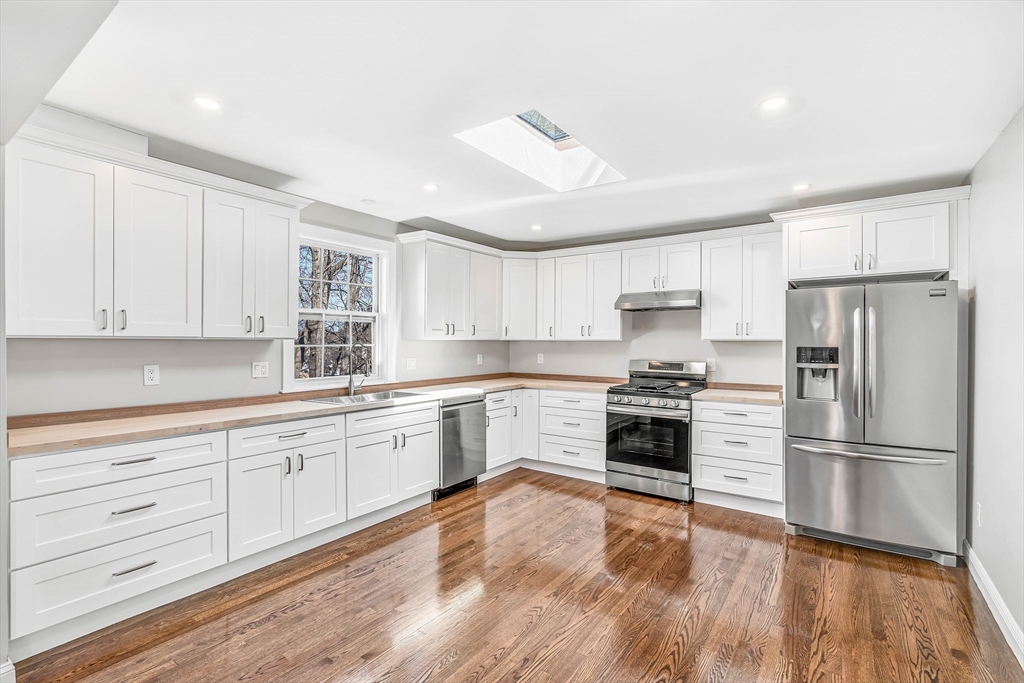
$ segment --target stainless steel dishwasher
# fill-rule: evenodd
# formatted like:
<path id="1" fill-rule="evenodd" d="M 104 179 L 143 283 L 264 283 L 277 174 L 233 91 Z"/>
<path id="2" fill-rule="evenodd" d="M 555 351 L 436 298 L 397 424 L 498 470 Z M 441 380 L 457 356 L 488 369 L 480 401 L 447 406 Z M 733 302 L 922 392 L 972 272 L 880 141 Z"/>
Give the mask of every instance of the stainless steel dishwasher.
<path id="1" fill-rule="evenodd" d="M 440 488 L 433 491 L 433 501 L 453 493 L 476 485 L 476 477 L 486 472 L 486 434 L 484 392 L 480 390 L 467 389 L 458 395 L 441 399 L 441 437 Z"/>

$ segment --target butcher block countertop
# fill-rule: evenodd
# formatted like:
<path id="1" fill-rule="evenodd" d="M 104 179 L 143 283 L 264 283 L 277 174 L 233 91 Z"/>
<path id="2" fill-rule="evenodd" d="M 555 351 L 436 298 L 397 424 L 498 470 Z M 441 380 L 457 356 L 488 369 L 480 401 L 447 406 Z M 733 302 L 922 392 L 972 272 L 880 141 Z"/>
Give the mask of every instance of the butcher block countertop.
<path id="1" fill-rule="evenodd" d="M 501 378 L 466 381 L 445 382 L 412 388 L 402 388 L 395 385 L 367 387 L 363 394 L 388 389 L 397 389 L 417 394 L 387 402 L 346 406 L 300 400 L 287 400 L 260 404 L 178 412 L 17 428 L 8 430 L 8 455 L 12 457 L 70 450 L 235 428 L 435 400 L 443 399 L 448 391 L 475 387 L 487 393 L 523 388 L 575 391 L 604 392 L 616 382 L 550 379 L 531 377 L 510 376 Z"/>
<path id="2" fill-rule="evenodd" d="M 691 396 L 691 400 L 764 405 L 782 406 L 783 402 L 780 390 L 776 391 L 727 389 L 711 388 L 696 393 Z"/>

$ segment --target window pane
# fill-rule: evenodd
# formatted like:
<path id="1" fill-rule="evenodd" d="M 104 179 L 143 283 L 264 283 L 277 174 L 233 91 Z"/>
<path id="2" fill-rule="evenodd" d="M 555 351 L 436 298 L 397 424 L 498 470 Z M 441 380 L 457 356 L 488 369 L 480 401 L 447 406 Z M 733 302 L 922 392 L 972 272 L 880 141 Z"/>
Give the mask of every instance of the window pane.
<path id="1" fill-rule="evenodd" d="M 347 302 L 348 296 L 348 286 L 339 284 L 332 282 L 326 282 L 323 286 L 325 308 L 328 310 L 348 310 Z"/>
<path id="2" fill-rule="evenodd" d="M 299 280 L 299 309 L 318 309 L 322 308 L 321 297 L 321 283 L 314 280 Z"/>
<path id="3" fill-rule="evenodd" d="M 344 375 L 348 375 L 348 361 L 349 347 L 345 346 L 328 346 L 323 348 L 324 356 L 324 377 Z"/>
<path id="4" fill-rule="evenodd" d="M 295 341 L 296 345 L 318 345 L 323 343 L 322 334 L 322 324 L 320 319 L 304 319 L 300 318 L 298 322 L 298 333 Z"/>
<path id="5" fill-rule="evenodd" d="M 325 336 L 324 343 L 330 345 L 342 345 L 349 344 L 349 323 L 345 320 L 327 318 L 324 322 L 325 328 Z"/>
<path id="6" fill-rule="evenodd" d="M 356 375 L 373 375 L 372 346 L 353 346 L 353 365 L 352 372 Z"/>
<path id="7" fill-rule="evenodd" d="M 321 347 L 305 347 L 295 346 L 295 379 L 302 379 L 321 377 Z"/>
<path id="8" fill-rule="evenodd" d="M 299 278 L 314 278 L 314 261 L 319 261 L 319 254 L 320 250 L 318 248 L 300 245 L 299 252 Z"/>
<path id="9" fill-rule="evenodd" d="M 374 258 L 371 256 L 352 255 L 351 278 L 349 282 L 368 285 L 373 283 L 373 272 Z"/>
<path id="10" fill-rule="evenodd" d="M 367 322 L 353 321 L 352 326 L 352 334 L 353 336 L 352 343 L 357 344 L 373 344 L 373 322 Z"/>
<path id="11" fill-rule="evenodd" d="M 327 281 L 331 280 L 341 282 L 347 282 L 349 275 L 350 255 L 344 252 L 324 249 L 324 272 L 323 279 Z"/>
<path id="12" fill-rule="evenodd" d="M 349 310 L 361 312 L 373 312 L 373 287 L 352 285 L 350 288 L 350 306 Z"/>

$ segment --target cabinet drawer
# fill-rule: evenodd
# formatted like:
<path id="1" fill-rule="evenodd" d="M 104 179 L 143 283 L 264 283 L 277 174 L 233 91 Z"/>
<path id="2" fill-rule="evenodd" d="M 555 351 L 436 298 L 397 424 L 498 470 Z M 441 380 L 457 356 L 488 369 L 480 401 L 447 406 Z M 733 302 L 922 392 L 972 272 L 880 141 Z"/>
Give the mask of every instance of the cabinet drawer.
<path id="1" fill-rule="evenodd" d="M 541 407 L 540 412 L 540 432 L 548 435 L 577 438 L 600 442 L 603 446 L 606 440 L 606 414 L 602 412 Z"/>
<path id="2" fill-rule="evenodd" d="M 692 421 L 709 422 L 770 427 L 781 429 L 783 425 L 782 406 L 774 406 L 734 403 L 724 403 L 696 400 L 692 402 Z"/>
<path id="3" fill-rule="evenodd" d="M 218 462 L 226 460 L 227 444 L 226 431 L 207 433 L 73 451 L 56 454 L 16 458 L 11 461 L 11 498 L 17 500 L 116 482 Z"/>
<path id="4" fill-rule="evenodd" d="M 439 409 L 437 401 L 427 402 L 355 412 L 347 414 L 346 432 L 349 437 L 396 429 L 401 427 L 439 420 Z"/>
<path id="5" fill-rule="evenodd" d="M 697 454 L 730 458 L 776 465 L 783 465 L 783 434 L 781 429 L 695 422 L 692 425 L 692 453 Z"/>
<path id="6" fill-rule="evenodd" d="M 541 390 L 540 394 L 541 398 L 540 406 L 545 407 L 564 408 L 605 411 L 607 397 L 606 393 L 586 392 L 574 392 L 551 390 Z"/>
<path id="7" fill-rule="evenodd" d="M 716 491 L 779 502 L 783 501 L 783 471 L 781 465 L 772 465 L 700 455 L 692 455 L 693 488 Z"/>
<path id="8" fill-rule="evenodd" d="M 201 467 L 15 502 L 11 506 L 11 565 L 16 569 L 96 548 L 226 512 L 226 462 Z"/>
<path id="9" fill-rule="evenodd" d="M 605 472 L 605 444 L 591 441 L 541 434 L 540 439 L 540 445 L 539 460 L 544 461 Z"/>
<path id="10" fill-rule="evenodd" d="M 504 391 L 487 394 L 485 397 L 486 410 L 498 409 L 511 406 L 512 402 L 512 391 Z"/>
<path id="11" fill-rule="evenodd" d="M 226 562 L 226 520 L 223 514 L 177 527 L 12 572 L 11 636 L 17 638 L 216 567 Z"/>
<path id="12" fill-rule="evenodd" d="M 228 430 L 228 458 L 233 459 L 252 456 L 287 449 L 304 447 L 310 445 L 345 438 L 345 415 L 329 415 L 324 417 L 276 423 Z"/>

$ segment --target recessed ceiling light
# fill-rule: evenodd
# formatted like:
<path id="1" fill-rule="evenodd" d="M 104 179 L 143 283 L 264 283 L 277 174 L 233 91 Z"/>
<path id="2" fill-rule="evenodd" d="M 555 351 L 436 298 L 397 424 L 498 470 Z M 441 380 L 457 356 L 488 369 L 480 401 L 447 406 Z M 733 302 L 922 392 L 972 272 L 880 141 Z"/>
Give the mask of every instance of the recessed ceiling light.
<path id="1" fill-rule="evenodd" d="M 360 200 L 362 204 L 368 205 L 372 205 L 376 203 L 376 201 L 371 199 L 364 199 Z"/>
<path id="2" fill-rule="evenodd" d="M 811 185 L 806 183 L 802 183 L 793 186 L 793 190 L 798 192 L 803 191 L 810 189 Z"/>
<path id="3" fill-rule="evenodd" d="M 192 98 L 193 103 L 200 108 L 213 111 L 221 109 L 221 104 L 211 98 L 200 96 Z"/>
<path id="4" fill-rule="evenodd" d="M 429 191 L 434 191 L 438 189 L 438 185 L 434 184 L 425 184 L 423 187 L 424 190 Z"/>
<path id="5" fill-rule="evenodd" d="M 788 105 L 790 101 L 788 97 L 784 96 L 774 96 L 763 101 L 759 104 L 759 108 L 763 111 L 772 111 L 780 109 Z"/>
<path id="6" fill-rule="evenodd" d="M 541 230 L 543 226 L 539 224 L 535 224 L 531 226 L 531 230 L 537 231 Z"/>

